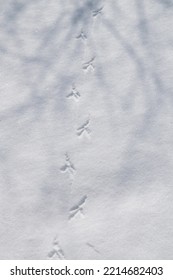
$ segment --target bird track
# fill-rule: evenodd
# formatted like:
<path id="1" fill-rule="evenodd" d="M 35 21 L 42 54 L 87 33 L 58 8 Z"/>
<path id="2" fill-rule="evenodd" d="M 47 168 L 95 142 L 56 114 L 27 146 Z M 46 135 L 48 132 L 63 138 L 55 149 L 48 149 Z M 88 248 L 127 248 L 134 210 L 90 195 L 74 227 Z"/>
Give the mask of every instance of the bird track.
<path id="1" fill-rule="evenodd" d="M 71 175 L 72 177 L 74 176 L 76 172 L 76 168 L 75 168 L 73 163 L 72 163 L 70 158 L 67 152 L 65 155 L 66 160 L 64 161 L 66 161 L 64 165 L 60 168 L 60 171 L 63 173 L 68 173 L 70 177 Z"/>
<path id="2" fill-rule="evenodd" d="M 95 61 L 95 57 L 92 57 L 90 60 L 84 63 L 83 62 L 83 66 L 82 69 L 86 71 L 89 70 L 90 70 L 94 71 L 95 67 L 93 63 Z"/>
<path id="3" fill-rule="evenodd" d="M 72 89 L 71 91 L 66 97 L 68 98 L 72 98 L 76 101 L 78 101 L 81 96 L 79 92 L 74 85 L 73 87 L 72 85 Z"/>
<path id="4" fill-rule="evenodd" d="M 98 9 L 93 11 L 92 13 L 93 17 L 95 17 L 99 15 L 100 14 L 102 14 L 103 7 L 102 7 Z"/>
<path id="5" fill-rule="evenodd" d="M 84 206 L 87 199 L 87 195 L 86 195 L 84 196 L 83 196 L 79 202 L 77 203 L 79 204 L 77 204 L 70 209 L 70 211 L 69 220 L 73 218 L 79 213 L 83 216 L 84 216 L 83 207 Z"/>
<path id="6" fill-rule="evenodd" d="M 87 241 L 86 245 L 91 248 L 97 253 L 100 254 L 100 251 L 95 248 L 95 246 L 88 242 Z"/>
<path id="7" fill-rule="evenodd" d="M 87 40 L 87 37 L 83 30 L 81 30 L 80 34 L 75 38 L 78 39 L 82 39 L 83 41 Z"/>
<path id="8" fill-rule="evenodd" d="M 89 128 L 90 120 L 89 118 L 84 124 L 77 128 L 77 134 L 79 137 L 86 133 L 88 135 L 90 135 L 91 131 Z"/>
<path id="9" fill-rule="evenodd" d="M 59 242 L 56 237 L 53 242 L 53 248 L 48 254 L 48 256 L 50 259 L 57 258 L 62 260 L 65 259 L 65 255 L 63 250 L 62 249 L 59 244 Z"/>

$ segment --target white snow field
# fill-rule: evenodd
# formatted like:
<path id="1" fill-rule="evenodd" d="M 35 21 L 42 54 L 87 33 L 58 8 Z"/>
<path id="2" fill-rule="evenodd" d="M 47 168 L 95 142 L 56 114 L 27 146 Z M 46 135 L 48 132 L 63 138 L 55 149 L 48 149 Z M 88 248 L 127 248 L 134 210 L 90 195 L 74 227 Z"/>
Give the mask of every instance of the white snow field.
<path id="1" fill-rule="evenodd" d="M 0 259 L 66 259 L 70 260 L 97 259 L 172 259 L 173 255 L 173 0 L 106 0 L 102 1 L 86 0 L 0 0 Z"/>

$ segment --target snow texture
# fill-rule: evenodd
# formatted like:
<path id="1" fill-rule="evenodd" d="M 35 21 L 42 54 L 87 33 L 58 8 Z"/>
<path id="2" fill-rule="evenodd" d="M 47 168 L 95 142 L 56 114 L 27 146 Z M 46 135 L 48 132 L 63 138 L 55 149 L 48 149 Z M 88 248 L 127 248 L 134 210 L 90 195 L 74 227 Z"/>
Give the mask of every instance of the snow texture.
<path id="1" fill-rule="evenodd" d="M 169 259 L 173 258 L 173 34 L 172 30 L 173 20 L 173 0 L 50 0 L 8 0 L 0 2 L 0 170 L 0 259 Z"/>

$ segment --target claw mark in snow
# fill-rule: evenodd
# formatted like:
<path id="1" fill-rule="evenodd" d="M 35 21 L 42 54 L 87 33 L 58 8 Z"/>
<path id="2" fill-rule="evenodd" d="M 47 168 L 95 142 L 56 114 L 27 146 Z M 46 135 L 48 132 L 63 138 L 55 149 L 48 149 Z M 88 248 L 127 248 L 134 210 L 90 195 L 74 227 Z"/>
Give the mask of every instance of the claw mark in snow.
<path id="1" fill-rule="evenodd" d="M 95 68 L 93 64 L 93 63 L 95 59 L 95 57 L 94 57 L 87 62 L 83 64 L 83 70 L 90 70 L 88 69 L 94 70 Z"/>
<path id="2" fill-rule="evenodd" d="M 87 37 L 83 31 L 82 29 L 80 33 L 76 38 L 77 39 L 81 39 L 85 41 L 87 38 Z"/>
<path id="3" fill-rule="evenodd" d="M 84 134 L 85 133 L 87 133 L 89 135 L 91 132 L 89 128 L 88 128 L 90 121 L 90 119 L 88 119 L 84 124 L 77 129 L 77 135 L 80 136 Z"/>
<path id="4" fill-rule="evenodd" d="M 93 12 L 93 17 L 96 17 L 97 15 L 102 13 L 103 7 L 102 7 L 98 9 L 94 11 Z"/>
<path id="5" fill-rule="evenodd" d="M 66 173 L 66 172 L 70 175 L 75 175 L 73 174 L 77 171 L 76 170 L 72 162 L 71 161 L 69 155 L 68 157 L 68 153 L 65 154 L 66 160 L 65 166 L 64 164 L 60 169 L 61 172 Z"/>
<path id="6" fill-rule="evenodd" d="M 64 253 L 59 244 L 59 242 L 56 237 L 53 242 L 53 249 L 49 252 L 48 257 L 52 259 L 53 258 L 58 257 L 58 259 L 65 259 L 65 257 Z"/>
<path id="7" fill-rule="evenodd" d="M 83 215 L 84 217 L 83 208 L 83 207 L 86 201 L 87 197 L 87 195 L 83 196 L 82 198 L 77 205 L 73 206 L 70 210 L 69 220 L 70 219 L 71 219 L 77 215 L 79 213 Z"/>
<path id="8" fill-rule="evenodd" d="M 73 98 L 77 101 L 78 101 L 81 95 L 80 94 L 74 85 L 73 87 L 72 85 L 72 90 L 71 91 L 67 96 L 67 98 Z"/>

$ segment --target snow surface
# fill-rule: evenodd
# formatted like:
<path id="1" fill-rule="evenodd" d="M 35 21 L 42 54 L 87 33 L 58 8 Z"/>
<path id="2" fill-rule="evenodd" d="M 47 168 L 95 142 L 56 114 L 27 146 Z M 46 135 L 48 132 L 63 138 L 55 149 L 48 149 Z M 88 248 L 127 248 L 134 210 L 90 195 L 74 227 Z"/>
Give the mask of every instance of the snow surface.
<path id="1" fill-rule="evenodd" d="M 173 0 L 107 0 L 103 1 L 85 0 L 27 0 L 0 0 L 0 7 L 0 184 L 0 259 L 172 259 L 173 255 L 173 36 L 172 30 L 173 20 Z"/>

